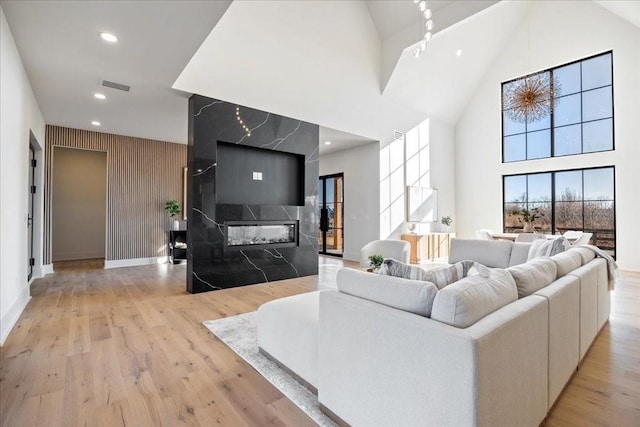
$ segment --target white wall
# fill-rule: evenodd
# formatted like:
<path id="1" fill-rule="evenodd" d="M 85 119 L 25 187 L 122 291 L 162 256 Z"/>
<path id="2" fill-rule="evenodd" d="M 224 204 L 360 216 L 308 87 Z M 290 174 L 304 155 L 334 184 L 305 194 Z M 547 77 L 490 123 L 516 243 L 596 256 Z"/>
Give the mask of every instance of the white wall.
<path id="1" fill-rule="evenodd" d="M 433 231 L 437 231 L 444 230 L 444 226 L 439 222 L 443 216 L 451 216 L 453 220 L 450 231 L 455 233 L 457 222 L 456 214 L 455 193 L 456 189 L 455 182 L 455 172 L 454 155 L 455 149 L 454 126 L 433 118 L 431 118 L 429 127 L 430 131 L 430 165 L 431 187 L 438 189 L 438 222 L 432 227 Z"/>
<path id="2" fill-rule="evenodd" d="M 347 150 L 321 156 L 319 163 L 319 175 L 327 175 L 344 172 L 344 258 L 349 260 L 360 261 L 360 250 L 366 243 L 379 238 L 380 208 L 378 189 L 379 185 L 379 146 L 376 142 Z"/>
<path id="3" fill-rule="evenodd" d="M 0 173 L 0 270 L 0 344 L 3 342 L 25 307 L 30 298 L 27 276 L 27 239 L 28 185 L 29 131 L 31 130 L 39 143 L 44 147 L 45 135 L 45 123 L 36 101 L 3 11 L 0 7 Z M 42 190 L 36 194 L 39 201 L 35 205 L 41 208 Z M 39 265 L 36 271 L 40 271 L 42 260 L 41 253 L 37 255 Z M 37 185 L 42 189 L 42 174 Z M 42 158 L 41 150 L 37 156 Z M 42 247 L 38 242 L 35 247 Z"/>
<path id="4" fill-rule="evenodd" d="M 430 118 L 405 133 L 405 144 L 397 140 L 380 149 L 380 198 L 381 202 L 380 235 L 381 239 L 392 238 L 399 239 L 401 235 L 407 233 L 405 189 L 408 184 L 438 189 L 438 210 L 436 222 L 417 224 L 415 232 L 421 234 L 432 232 L 444 231 L 444 227 L 439 223 L 442 216 L 451 216 L 454 222 L 450 230 L 454 233 L 456 224 L 455 209 L 455 187 L 454 154 L 455 143 L 453 126 L 435 118 Z"/>
<path id="5" fill-rule="evenodd" d="M 638 167 L 640 159 L 640 116 L 640 29 L 592 2 L 556 2 L 533 2 L 530 7 L 530 48 L 527 43 L 526 21 L 520 26 L 482 81 L 456 126 L 455 133 L 456 216 L 458 235 L 471 238 L 477 228 L 502 229 L 502 176 L 508 174 L 610 165 L 616 165 L 616 212 L 618 265 L 623 269 L 640 270 L 640 252 L 637 248 L 640 240 L 640 228 L 636 226 L 640 213 L 640 199 Z M 500 83 L 539 70 L 545 69 L 603 52 L 613 50 L 615 129 L 615 151 L 505 164 L 501 164 L 501 116 Z"/>

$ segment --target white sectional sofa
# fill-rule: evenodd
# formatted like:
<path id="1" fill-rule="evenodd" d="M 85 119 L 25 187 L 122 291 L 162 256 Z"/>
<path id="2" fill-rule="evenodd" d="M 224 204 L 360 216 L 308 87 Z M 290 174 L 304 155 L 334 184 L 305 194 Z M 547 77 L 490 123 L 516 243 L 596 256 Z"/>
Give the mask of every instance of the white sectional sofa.
<path id="1" fill-rule="evenodd" d="M 353 426 L 539 426 L 575 371 L 609 314 L 609 293 L 606 261 L 586 248 L 574 248 L 549 258 L 526 261 L 529 243 L 453 239 L 450 262 L 470 259 L 494 268 L 487 277 L 480 275 L 470 276 L 439 290 L 431 284 L 348 269 L 340 270 L 337 277 L 338 289 L 295 296 L 265 304 L 258 310 L 258 336 L 261 349 L 317 388 L 319 401 L 325 412 Z M 301 333 L 317 339 L 305 340 L 293 350 L 281 351 L 286 346 L 270 336 L 293 337 Z M 304 321 L 298 321 L 297 311 L 301 302 L 304 306 Z M 286 324 L 284 334 L 277 330 Z"/>

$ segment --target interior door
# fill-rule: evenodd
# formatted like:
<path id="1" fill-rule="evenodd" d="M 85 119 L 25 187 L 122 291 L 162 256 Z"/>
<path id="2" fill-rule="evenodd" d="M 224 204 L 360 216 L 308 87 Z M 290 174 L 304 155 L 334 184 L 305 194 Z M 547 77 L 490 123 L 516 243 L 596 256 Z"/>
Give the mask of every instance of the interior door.
<path id="1" fill-rule="evenodd" d="M 344 246 L 343 235 L 344 237 L 344 177 L 342 173 L 332 175 L 321 176 L 319 182 L 319 197 L 318 201 L 320 222 L 319 227 L 319 234 L 318 238 L 319 252 L 324 255 L 343 256 Z"/>

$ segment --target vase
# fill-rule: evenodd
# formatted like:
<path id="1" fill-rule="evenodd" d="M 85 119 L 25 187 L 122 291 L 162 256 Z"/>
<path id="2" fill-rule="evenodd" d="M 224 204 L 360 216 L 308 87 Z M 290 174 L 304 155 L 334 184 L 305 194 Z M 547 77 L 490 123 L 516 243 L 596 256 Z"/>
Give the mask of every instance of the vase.
<path id="1" fill-rule="evenodd" d="M 179 219 L 178 221 L 177 219 L 173 221 L 173 229 L 177 231 L 178 230 L 180 230 L 180 224 Z"/>
<path id="2" fill-rule="evenodd" d="M 533 227 L 531 223 L 525 223 L 523 228 L 523 232 L 528 233 L 532 233 L 534 231 Z"/>

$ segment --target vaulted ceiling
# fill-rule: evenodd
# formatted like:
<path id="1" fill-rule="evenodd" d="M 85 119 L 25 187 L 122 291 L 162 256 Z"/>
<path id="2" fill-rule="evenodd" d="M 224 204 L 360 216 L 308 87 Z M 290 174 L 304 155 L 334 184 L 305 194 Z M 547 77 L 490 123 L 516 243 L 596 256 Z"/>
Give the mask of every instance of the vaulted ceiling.
<path id="1" fill-rule="evenodd" d="M 482 76 L 516 27 L 524 22 L 527 11 L 526 1 L 430 1 L 436 33 L 424 56 L 416 60 L 410 50 L 421 39 L 423 22 L 412 0 L 382 1 L 217 1 L 143 1 L 135 2 L 1 1 L 2 5 L 44 118 L 50 124 L 184 143 L 187 139 L 187 98 L 193 92 L 305 120 L 362 137 L 327 130 L 328 134 L 347 141 L 390 140 L 394 130 L 404 131 L 430 116 L 455 124 Z M 640 26 L 640 2 L 598 1 L 602 6 Z M 101 87 L 103 78 L 132 86 L 129 93 Z M 121 39 L 116 45 L 107 45 L 97 37 L 102 30 L 112 32 Z M 103 102 L 92 97 L 98 90 L 108 96 Z M 91 126 L 91 120 L 101 121 L 100 129 Z"/>

